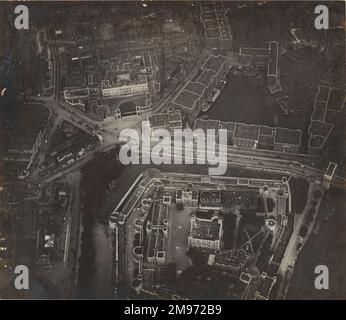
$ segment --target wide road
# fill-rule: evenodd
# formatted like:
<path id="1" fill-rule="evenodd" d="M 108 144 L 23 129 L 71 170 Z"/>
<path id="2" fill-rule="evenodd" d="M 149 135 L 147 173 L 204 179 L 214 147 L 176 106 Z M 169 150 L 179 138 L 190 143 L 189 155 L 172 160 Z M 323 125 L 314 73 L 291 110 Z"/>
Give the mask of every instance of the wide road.
<path id="1" fill-rule="evenodd" d="M 248 168 L 271 171 L 276 171 L 288 174 L 288 175 L 301 176 L 317 181 L 321 181 L 322 176 L 322 172 L 318 169 L 308 166 L 303 165 L 298 162 L 294 163 L 288 160 L 274 158 L 254 155 L 242 154 L 240 150 L 234 151 L 233 149 L 227 148 L 227 152 L 221 152 L 221 154 L 217 154 L 218 160 L 222 164 L 243 166 Z M 178 151 L 179 156 L 186 161 L 192 162 L 195 164 L 198 162 L 208 164 L 208 158 L 213 159 L 215 155 L 214 152 L 205 151 L 205 156 L 196 154 L 196 148 L 184 147 L 184 152 Z M 149 157 L 152 149 L 147 148 L 143 148 L 140 155 L 140 159 L 144 153 Z M 174 166 L 173 159 L 173 153 L 171 158 L 172 162 Z"/>
<path id="2" fill-rule="evenodd" d="M 245 168 L 243 169 L 250 169 L 262 171 L 277 172 L 288 175 L 304 177 L 315 182 L 320 182 L 322 178 L 322 172 L 315 168 L 308 166 L 302 165 L 297 162 L 293 163 L 287 160 L 261 156 L 242 154 L 240 149 L 236 152 L 232 149 L 227 149 L 227 152 L 217 156 L 221 159 L 220 164 L 229 166 L 240 166 Z M 92 159 L 93 155 L 97 152 L 106 152 L 111 150 L 115 145 L 104 145 L 89 153 L 69 167 L 62 169 L 38 180 L 36 182 L 49 182 L 75 170 L 79 170 L 79 168 Z M 208 163 L 207 155 L 210 159 L 214 159 L 214 153 L 206 152 L 204 157 L 197 154 L 195 148 L 190 148 L 186 147 L 183 153 L 182 151 L 178 152 L 181 156 L 183 163 L 191 163 L 192 166 L 198 162 L 203 163 L 203 160 L 206 165 L 212 167 Z M 138 150 L 138 159 L 141 164 L 143 153 L 150 157 L 152 149 L 144 148 L 142 150 Z M 135 151 L 131 151 L 134 159 L 136 155 Z M 172 166 L 174 166 L 172 152 Z"/>

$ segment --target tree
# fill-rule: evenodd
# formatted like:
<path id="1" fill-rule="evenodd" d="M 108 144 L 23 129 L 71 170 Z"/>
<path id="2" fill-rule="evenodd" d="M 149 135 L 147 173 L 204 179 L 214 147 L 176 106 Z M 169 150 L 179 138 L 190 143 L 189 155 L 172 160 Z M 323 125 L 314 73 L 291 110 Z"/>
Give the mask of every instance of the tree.
<path id="1" fill-rule="evenodd" d="M 321 198 L 322 194 L 320 190 L 315 190 L 313 193 L 314 198 L 317 199 Z"/>
<path id="2" fill-rule="evenodd" d="M 313 214 L 315 213 L 315 209 L 314 208 L 310 208 L 308 214 L 314 215 Z"/>
<path id="3" fill-rule="evenodd" d="M 313 209 L 312 213 L 310 208 L 309 213 L 307 216 L 307 220 L 310 222 L 314 221 L 313 220 L 313 216 L 315 211 Z"/>
<path id="4" fill-rule="evenodd" d="M 304 237 L 306 236 L 308 231 L 307 227 L 303 225 L 300 230 L 299 234 L 302 238 L 306 238 Z"/>

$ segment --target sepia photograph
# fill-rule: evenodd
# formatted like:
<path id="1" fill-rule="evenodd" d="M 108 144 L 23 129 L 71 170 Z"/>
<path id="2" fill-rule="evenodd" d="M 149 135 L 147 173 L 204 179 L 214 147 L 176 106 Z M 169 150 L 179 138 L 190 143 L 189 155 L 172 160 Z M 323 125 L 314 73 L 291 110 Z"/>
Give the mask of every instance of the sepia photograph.
<path id="1" fill-rule="evenodd" d="M 221 304 L 226 300 L 346 300 L 346 110 L 345 1 L 233 1 L 227 0 L 43 1 L 0 1 L 0 300 L 122 300 L 119 315 L 139 315 L 154 318 L 165 315 L 222 315 L 233 303 Z M 172 301 L 163 309 L 153 301 Z"/>

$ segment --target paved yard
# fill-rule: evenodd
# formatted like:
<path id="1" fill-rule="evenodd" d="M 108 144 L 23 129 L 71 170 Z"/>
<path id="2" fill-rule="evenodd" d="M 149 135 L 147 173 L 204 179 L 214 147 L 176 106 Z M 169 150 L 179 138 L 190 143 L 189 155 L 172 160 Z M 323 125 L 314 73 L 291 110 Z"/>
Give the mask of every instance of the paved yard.
<path id="1" fill-rule="evenodd" d="M 174 204 L 169 207 L 169 226 L 168 234 L 169 232 L 168 241 L 167 263 L 174 262 L 177 267 L 177 271 L 182 270 L 193 264 L 191 261 L 186 254 L 188 243 L 188 238 L 190 227 L 190 221 L 191 209 L 186 208 L 182 211 L 178 211 Z"/>

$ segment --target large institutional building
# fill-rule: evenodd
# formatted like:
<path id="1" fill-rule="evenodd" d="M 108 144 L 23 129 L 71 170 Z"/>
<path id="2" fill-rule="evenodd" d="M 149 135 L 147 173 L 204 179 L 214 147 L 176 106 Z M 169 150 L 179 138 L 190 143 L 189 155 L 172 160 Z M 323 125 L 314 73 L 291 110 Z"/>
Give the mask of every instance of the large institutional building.
<path id="1" fill-rule="evenodd" d="M 218 251 L 222 249 L 223 245 L 222 241 L 223 229 L 223 220 L 217 213 L 213 214 L 206 212 L 195 212 L 191 217 L 190 233 L 188 239 L 188 245 L 193 248 L 205 249 L 206 250 Z"/>
<path id="2" fill-rule="evenodd" d="M 110 85 L 108 81 L 102 81 L 102 96 L 105 98 L 122 98 L 145 94 L 149 92 L 149 88 L 147 80 L 145 75 L 139 75 L 137 81 L 133 82 L 129 82 L 125 83 L 120 82 L 114 85 Z"/>
<path id="3" fill-rule="evenodd" d="M 124 281 L 139 294 L 143 293 L 162 298 L 165 294 L 169 298 L 178 293 L 170 285 L 175 283 L 193 263 L 193 259 L 197 257 L 203 260 L 203 264 L 216 273 L 227 273 L 229 285 L 235 286 L 231 297 L 238 299 L 268 299 L 276 279 L 275 275 L 284 255 L 293 227 L 294 219 L 287 216 L 289 194 L 289 187 L 286 180 L 266 180 L 230 177 L 214 177 L 162 172 L 150 170 L 139 176 L 130 189 L 125 203 L 120 203 L 110 217 L 110 223 L 116 230 L 118 248 L 118 257 L 116 261 L 116 283 Z M 249 271 L 248 264 L 255 257 L 259 258 L 256 264 L 260 271 Z M 267 198 L 272 199 L 276 206 L 262 208 L 260 204 Z M 270 276 L 261 270 L 269 270 L 266 262 L 270 260 Z"/>

